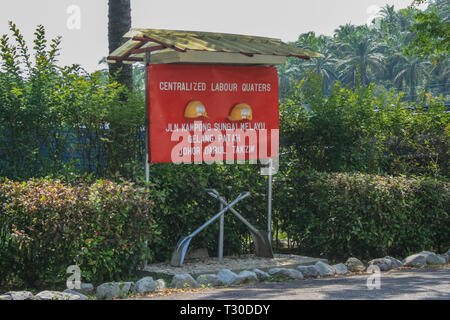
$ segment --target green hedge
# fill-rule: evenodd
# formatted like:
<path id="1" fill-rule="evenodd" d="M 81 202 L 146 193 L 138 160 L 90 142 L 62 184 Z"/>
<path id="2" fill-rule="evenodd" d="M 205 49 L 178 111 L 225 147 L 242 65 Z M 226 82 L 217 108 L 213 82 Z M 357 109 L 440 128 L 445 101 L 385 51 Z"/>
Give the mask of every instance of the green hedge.
<path id="1" fill-rule="evenodd" d="M 277 190 L 279 200 L 275 201 L 281 226 L 298 245 L 298 253 L 315 256 L 322 255 L 330 259 L 344 259 L 351 256 L 367 259 L 388 255 L 403 257 L 411 253 L 426 249 L 441 252 L 448 249 L 450 245 L 450 235 L 449 231 L 450 183 L 429 178 L 388 177 L 356 173 L 352 174 L 340 173 L 327 173 L 292 171 L 287 175 L 287 179 L 279 184 Z"/>
<path id="2" fill-rule="evenodd" d="M 302 170 L 313 170 L 331 172 L 359 172 L 388 175 L 419 175 L 436 177 L 443 176 L 449 178 L 450 148 L 450 115 L 442 97 L 433 98 L 421 93 L 419 101 L 414 104 L 403 100 L 403 94 L 393 90 L 382 95 L 376 94 L 374 84 L 352 88 L 342 87 L 337 82 L 329 96 L 322 94 L 322 77 L 311 73 L 299 85 L 295 90 L 280 106 L 280 136 L 282 151 L 292 151 L 292 161 L 298 161 Z"/>
<path id="3" fill-rule="evenodd" d="M 6 179 L 0 181 L 0 286 L 10 283 L 21 287 L 25 286 L 36 287 L 47 284 L 62 284 L 67 280 L 66 269 L 71 264 L 78 264 L 82 271 L 82 280 L 98 283 L 105 281 L 122 280 L 132 275 L 143 260 L 145 240 L 148 240 L 147 262 L 168 261 L 180 237 L 187 236 L 219 211 L 219 203 L 205 192 L 206 187 L 215 188 L 230 202 L 242 191 L 252 191 L 251 196 L 235 206 L 253 225 L 266 228 L 265 177 L 260 176 L 258 166 L 252 165 L 231 166 L 221 165 L 177 165 L 162 164 L 151 166 L 151 186 L 144 188 L 126 181 L 118 182 L 99 180 L 93 183 L 69 183 L 58 180 L 34 179 L 23 182 L 16 182 Z M 225 217 L 224 255 L 248 253 L 251 239 L 248 229 L 229 212 Z M 208 248 L 210 256 L 216 256 L 219 223 L 215 222 L 191 241 L 190 248 Z"/>
<path id="4" fill-rule="evenodd" d="M 146 255 L 149 262 L 167 261 L 180 237 L 188 235 L 218 211 L 219 203 L 204 192 L 204 187 L 214 187 L 230 201 L 242 191 L 251 191 L 253 195 L 235 206 L 250 222 L 262 230 L 266 229 L 266 186 L 267 178 L 259 175 L 258 166 L 251 165 L 233 166 L 216 165 L 206 166 L 184 165 L 178 166 L 164 165 L 152 166 L 152 190 L 124 181 L 119 183 L 103 180 L 92 183 L 67 184 L 57 180 L 31 180 L 24 182 L 0 181 L 0 286 L 36 288 L 51 284 L 63 286 L 67 278 L 66 268 L 75 263 L 82 269 L 82 280 L 96 283 L 126 279 L 132 276 Z M 449 225 L 450 186 L 448 182 L 427 178 L 390 177 L 364 174 L 306 172 L 297 170 L 285 164 L 274 178 L 273 221 L 275 235 L 286 235 L 298 245 L 297 253 L 302 255 L 323 256 L 331 260 L 342 260 L 350 256 L 366 259 L 387 255 L 402 257 L 421 250 L 444 251 L 450 247 Z M 230 214 L 225 214 L 225 255 L 249 253 L 250 236 L 246 227 Z M 214 223 L 194 238 L 190 247 L 207 247 L 211 256 L 215 256 L 217 247 L 218 223 Z M 147 239 L 149 251 L 143 248 Z"/>
<path id="5" fill-rule="evenodd" d="M 69 265 L 77 264 L 82 269 L 82 281 L 100 282 L 104 280 L 122 279 L 134 272 L 145 254 L 144 245 L 145 239 L 151 239 L 155 232 L 151 211 L 153 205 L 148 189 L 137 187 L 127 181 L 119 184 L 104 180 L 100 180 L 90 184 L 83 183 L 71 186 L 52 180 L 31 180 L 21 183 L 3 179 L 0 184 L 0 286 L 27 286 L 35 288 L 50 284 L 62 285 L 67 280 L 66 270 Z"/>

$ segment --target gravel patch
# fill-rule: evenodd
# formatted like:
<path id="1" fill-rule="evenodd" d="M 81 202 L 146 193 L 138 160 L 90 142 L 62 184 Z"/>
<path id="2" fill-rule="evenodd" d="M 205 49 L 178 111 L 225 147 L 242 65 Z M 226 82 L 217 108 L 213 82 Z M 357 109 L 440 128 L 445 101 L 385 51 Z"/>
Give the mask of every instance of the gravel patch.
<path id="1" fill-rule="evenodd" d="M 274 254 L 274 258 L 261 258 L 252 254 L 239 256 L 225 257 L 220 261 L 216 258 L 185 260 L 183 266 L 179 267 L 174 267 L 167 263 L 160 263 L 148 265 L 141 271 L 143 271 L 153 274 L 162 274 L 172 276 L 179 274 L 190 274 L 194 276 L 198 276 L 203 274 L 216 273 L 223 269 L 228 269 L 236 273 L 247 270 L 259 269 L 263 271 L 267 271 L 273 268 L 282 267 L 286 268 L 290 267 L 295 269 L 298 265 L 313 265 L 319 261 L 327 262 L 327 260 L 297 255 L 281 254 Z"/>

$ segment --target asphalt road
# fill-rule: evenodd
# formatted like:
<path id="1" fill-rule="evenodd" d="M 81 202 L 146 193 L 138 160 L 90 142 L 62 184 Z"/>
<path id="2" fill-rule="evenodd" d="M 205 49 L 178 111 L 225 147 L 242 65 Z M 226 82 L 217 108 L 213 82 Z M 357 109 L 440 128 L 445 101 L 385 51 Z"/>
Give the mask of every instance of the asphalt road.
<path id="1" fill-rule="evenodd" d="M 367 300 L 381 299 L 386 300 L 394 299 L 409 300 L 450 300 L 450 266 L 439 268 L 411 269 L 403 270 L 396 270 L 380 273 L 380 288 L 369 290 L 367 286 L 368 275 L 357 275 L 283 282 L 264 283 L 230 288 L 210 288 L 192 292 L 182 292 L 152 297 L 139 297 L 138 300 L 306 300 L 350 300 L 354 299 Z M 370 282 L 373 286 L 377 282 Z"/>

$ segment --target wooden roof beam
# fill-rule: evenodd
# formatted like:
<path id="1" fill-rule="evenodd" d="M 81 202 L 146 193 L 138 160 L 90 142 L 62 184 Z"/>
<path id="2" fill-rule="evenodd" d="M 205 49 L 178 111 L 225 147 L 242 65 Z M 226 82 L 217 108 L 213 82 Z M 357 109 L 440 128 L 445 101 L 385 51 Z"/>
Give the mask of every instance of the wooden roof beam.
<path id="1" fill-rule="evenodd" d="M 140 48 L 144 45 L 150 41 L 146 41 L 148 40 L 143 39 L 138 43 L 130 50 L 125 54 L 119 58 L 118 62 L 125 60 L 129 60 L 128 59 L 131 55 L 134 52 L 132 51 Z"/>
<path id="2" fill-rule="evenodd" d="M 107 60 L 111 61 L 112 60 L 117 62 L 126 61 L 131 61 L 142 62 L 143 60 L 143 58 L 135 57 L 126 57 L 128 58 L 113 56 L 109 56 L 108 55 Z"/>
<path id="3" fill-rule="evenodd" d="M 141 41 L 145 40 L 153 42 L 163 46 L 166 48 L 169 48 L 179 52 L 186 52 L 186 50 L 181 49 L 173 45 L 168 44 L 150 37 L 144 36 L 136 36 L 132 39 L 136 41 Z"/>
<path id="4" fill-rule="evenodd" d="M 167 47 L 162 45 L 158 45 L 158 46 L 149 47 L 145 48 L 141 48 L 133 49 L 131 50 L 131 54 L 138 54 L 143 53 L 156 51 L 166 49 Z"/>

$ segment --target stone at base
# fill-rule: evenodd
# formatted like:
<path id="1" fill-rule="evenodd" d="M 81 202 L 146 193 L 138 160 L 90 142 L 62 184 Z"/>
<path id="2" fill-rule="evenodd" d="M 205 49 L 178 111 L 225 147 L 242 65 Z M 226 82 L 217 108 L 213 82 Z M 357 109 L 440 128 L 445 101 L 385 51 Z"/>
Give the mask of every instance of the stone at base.
<path id="1" fill-rule="evenodd" d="M 199 285 L 191 275 L 187 274 L 182 274 L 178 275 L 175 275 L 172 280 L 171 285 L 172 288 L 181 289 L 186 289 L 191 288 L 191 289 L 195 288 L 199 288 Z"/>
<path id="2" fill-rule="evenodd" d="M 12 292 L 8 292 L 4 295 L 8 295 L 11 296 L 11 300 L 33 300 L 34 297 L 32 293 L 28 291 L 10 291 Z"/>
<path id="3" fill-rule="evenodd" d="M 348 270 L 346 266 L 342 263 L 338 264 L 332 266 L 335 270 L 336 274 L 341 274 L 339 275 L 347 274 L 348 272 Z"/>
<path id="4" fill-rule="evenodd" d="M 432 252 L 425 251 L 420 253 L 426 255 L 426 261 L 427 265 L 442 265 L 446 263 L 446 261 L 444 257 L 440 257 L 440 256 Z"/>
<path id="5" fill-rule="evenodd" d="M 87 295 L 94 294 L 94 288 L 93 284 L 89 283 L 81 283 L 81 287 L 80 289 L 76 289 L 75 287 L 76 292 L 82 293 L 83 295 Z"/>
<path id="6" fill-rule="evenodd" d="M 391 269 L 392 267 L 392 262 L 390 259 L 382 258 L 379 258 L 369 261 L 368 266 L 369 269 L 371 265 L 373 265 L 377 266 L 380 270 L 381 271 L 387 271 Z"/>
<path id="7" fill-rule="evenodd" d="M 297 270 L 299 270 L 305 278 L 315 278 L 319 276 L 319 273 L 317 269 L 313 266 L 299 266 L 298 265 Z"/>
<path id="8" fill-rule="evenodd" d="M 268 271 L 269 274 L 274 277 L 283 277 L 296 280 L 299 279 L 303 279 L 303 276 L 301 272 L 297 270 L 285 268 L 273 268 Z"/>
<path id="9" fill-rule="evenodd" d="M 405 266 L 416 267 L 423 267 L 427 265 L 427 258 L 426 254 L 418 253 L 419 254 L 414 254 L 409 256 L 405 258 L 404 263 Z"/>
<path id="10" fill-rule="evenodd" d="M 333 267 L 321 261 L 319 261 L 314 265 L 318 272 L 319 272 L 320 276 L 331 276 L 335 274 L 336 272 Z"/>
<path id="11" fill-rule="evenodd" d="M 350 272 L 361 272 L 366 270 L 366 268 L 364 264 L 358 259 L 353 257 L 349 257 L 351 258 L 348 258 L 345 264 L 347 268 Z"/>
<path id="12" fill-rule="evenodd" d="M 63 301 L 68 300 L 81 300 L 80 296 L 68 293 L 63 292 L 51 291 L 43 291 L 39 293 L 34 297 L 34 300 L 59 300 Z"/>
<path id="13" fill-rule="evenodd" d="M 96 294 L 97 298 L 102 299 L 110 299 L 116 297 L 120 297 L 125 296 L 131 292 L 132 292 L 134 286 L 134 282 L 107 282 L 109 283 L 104 283 L 97 287 L 97 291 Z"/>
<path id="14" fill-rule="evenodd" d="M 403 266 L 403 263 L 399 260 L 395 258 L 388 256 L 386 256 L 385 259 L 389 259 L 391 262 L 391 267 L 392 269 L 399 268 Z"/>
<path id="15" fill-rule="evenodd" d="M 219 286 L 223 285 L 223 283 L 216 274 L 205 274 L 197 277 L 196 281 L 197 281 L 199 285 L 212 286 Z"/>
<path id="16" fill-rule="evenodd" d="M 258 278 L 255 272 L 245 270 L 245 271 L 240 272 L 232 283 L 232 285 L 236 285 L 248 283 L 254 283 L 258 282 Z"/>
<path id="17" fill-rule="evenodd" d="M 252 270 L 256 275 L 259 281 L 263 281 L 269 278 L 271 276 L 268 273 L 256 268 Z"/>
<path id="18" fill-rule="evenodd" d="M 65 293 L 69 293 L 70 294 L 79 296 L 81 298 L 78 300 L 82 300 L 85 301 L 90 299 L 85 295 L 84 295 L 81 293 L 68 289 L 64 290 Z"/>
<path id="19" fill-rule="evenodd" d="M 135 293 L 139 293 L 154 292 L 155 291 L 157 287 L 157 283 L 154 281 L 152 277 L 144 277 L 136 282 L 134 287 L 134 291 Z"/>
<path id="20" fill-rule="evenodd" d="M 223 284 L 227 286 L 232 284 L 233 282 L 237 277 L 237 276 L 235 273 L 228 269 L 222 269 L 217 275 L 220 280 Z"/>

